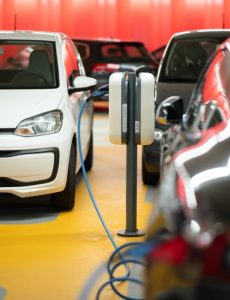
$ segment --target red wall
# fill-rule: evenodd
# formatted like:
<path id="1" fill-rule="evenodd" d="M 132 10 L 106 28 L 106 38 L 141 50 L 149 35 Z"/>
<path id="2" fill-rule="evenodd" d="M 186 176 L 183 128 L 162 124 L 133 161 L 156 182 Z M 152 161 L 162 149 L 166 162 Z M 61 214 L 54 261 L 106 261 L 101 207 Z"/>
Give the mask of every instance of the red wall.
<path id="1" fill-rule="evenodd" d="M 143 41 L 150 50 L 165 44 L 174 32 L 194 29 L 211 28 L 230 28 L 230 0 L 0 0 L 0 29 L 14 29 L 16 24 L 16 29 L 62 31 L 71 36 L 78 37 L 108 37 L 137 40 Z"/>

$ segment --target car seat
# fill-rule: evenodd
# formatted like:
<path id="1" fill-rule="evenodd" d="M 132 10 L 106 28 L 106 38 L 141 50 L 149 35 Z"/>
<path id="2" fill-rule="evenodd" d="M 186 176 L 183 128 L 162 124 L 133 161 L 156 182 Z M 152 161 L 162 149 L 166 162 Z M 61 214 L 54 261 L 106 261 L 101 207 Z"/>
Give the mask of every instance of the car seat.
<path id="1" fill-rule="evenodd" d="M 20 72 L 15 75 L 11 83 L 13 86 L 18 87 L 27 87 L 32 86 L 36 87 L 45 86 L 52 82 L 53 74 L 52 75 L 52 70 L 47 52 L 44 50 L 35 50 L 30 54 L 28 69 Z"/>
<path id="2" fill-rule="evenodd" d="M 28 71 L 35 72 L 33 73 L 37 73 L 44 77 L 44 78 L 47 82 L 51 82 L 52 80 L 52 71 L 51 66 L 49 60 L 48 53 L 44 50 L 34 50 L 31 54 L 29 61 Z"/>

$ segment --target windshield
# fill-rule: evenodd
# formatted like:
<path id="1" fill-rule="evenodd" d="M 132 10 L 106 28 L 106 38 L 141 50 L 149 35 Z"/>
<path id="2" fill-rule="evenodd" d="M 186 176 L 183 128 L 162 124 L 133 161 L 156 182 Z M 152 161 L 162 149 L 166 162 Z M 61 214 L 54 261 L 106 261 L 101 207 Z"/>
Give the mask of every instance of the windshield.
<path id="1" fill-rule="evenodd" d="M 55 64 L 56 66 L 56 56 L 54 50 L 54 43 L 41 41 L 18 41 L 0 40 L 0 89 L 21 89 L 53 88 L 57 86 L 57 74 Z"/>
<path id="2" fill-rule="evenodd" d="M 214 52 L 222 41 L 223 40 L 211 39 L 206 40 L 204 38 L 200 39 L 180 40 L 173 43 L 171 49 L 169 47 L 168 52 L 164 59 L 159 77 L 159 81 L 182 82 L 196 82 L 205 64 L 208 59 Z"/>
<path id="3" fill-rule="evenodd" d="M 116 63 L 123 62 L 123 63 L 130 62 L 135 62 L 152 63 L 152 60 L 149 53 L 148 52 L 142 44 L 132 43 L 106 43 L 102 45 L 101 44 L 100 51 L 98 54 L 98 58 L 100 57 L 101 60 L 106 62 L 107 61 Z"/>

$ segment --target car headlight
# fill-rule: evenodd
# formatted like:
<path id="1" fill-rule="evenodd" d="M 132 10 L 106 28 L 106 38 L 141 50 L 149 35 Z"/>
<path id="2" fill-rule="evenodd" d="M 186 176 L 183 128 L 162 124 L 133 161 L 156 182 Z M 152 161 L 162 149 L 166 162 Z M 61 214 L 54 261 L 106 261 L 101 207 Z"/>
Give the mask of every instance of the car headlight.
<path id="1" fill-rule="evenodd" d="M 27 119 L 23 120 L 17 127 L 14 133 L 15 135 L 26 136 L 35 136 L 51 134 L 59 132 L 62 126 L 63 120 L 63 113 L 59 110 L 56 110 L 52 111 L 37 115 Z"/>

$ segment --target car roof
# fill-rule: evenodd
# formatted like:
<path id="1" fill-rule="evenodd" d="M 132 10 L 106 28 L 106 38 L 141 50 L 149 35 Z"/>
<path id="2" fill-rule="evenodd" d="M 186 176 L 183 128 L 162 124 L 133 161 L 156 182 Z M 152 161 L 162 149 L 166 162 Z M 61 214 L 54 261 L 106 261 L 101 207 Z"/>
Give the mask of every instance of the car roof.
<path id="1" fill-rule="evenodd" d="M 125 44 L 129 43 L 130 44 L 143 45 L 143 42 L 132 40 L 123 40 L 108 38 L 109 39 L 103 38 L 94 38 L 96 39 L 90 38 L 72 38 L 72 40 L 76 42 L 80 42 L 85 43 L 83 42 L 90 44 L 101 44 L 108 43 L 121 44 Z"/>
<path id="2" fill-rule="evenodd" d="M 32 31 L 26 30 L 4 31 L 1 30 L 0 33 L 0 39 L 21 40 L 42 40 L 46 41 L 46 40 L 50 41 L 54 41 L 57 39 L 62 39 L 67 38 L 67 34 L 66 36 L 65 34 L 60 32 Z"/>
<path id="3" fill-rule="evenodd" d="M 89 37 L 74 37 L 71 39 L 75 40 L 84 41 L 82 40 L 87 41 L 98 41 L 105 42 L 109 41 L 110 43 L 110 41 L 119 42 L 122 40 L 114 38 L 111 38 L 107 37 L 109 38 L 99 37 L 95 38 Z"/>
<path id="4" fill-rule="evenodd" d="M 172 37 L 174 39 L 178 39 L 178 40 L 182 39 L 195 38 L 204 38 L 211 37 L 209 38 L 222 37 L 226 37 L 230 36 L 230 30 L 224 29 L 210 29 L 206 30 L 199 30 L 187 31 L 175 33 Z"/>

